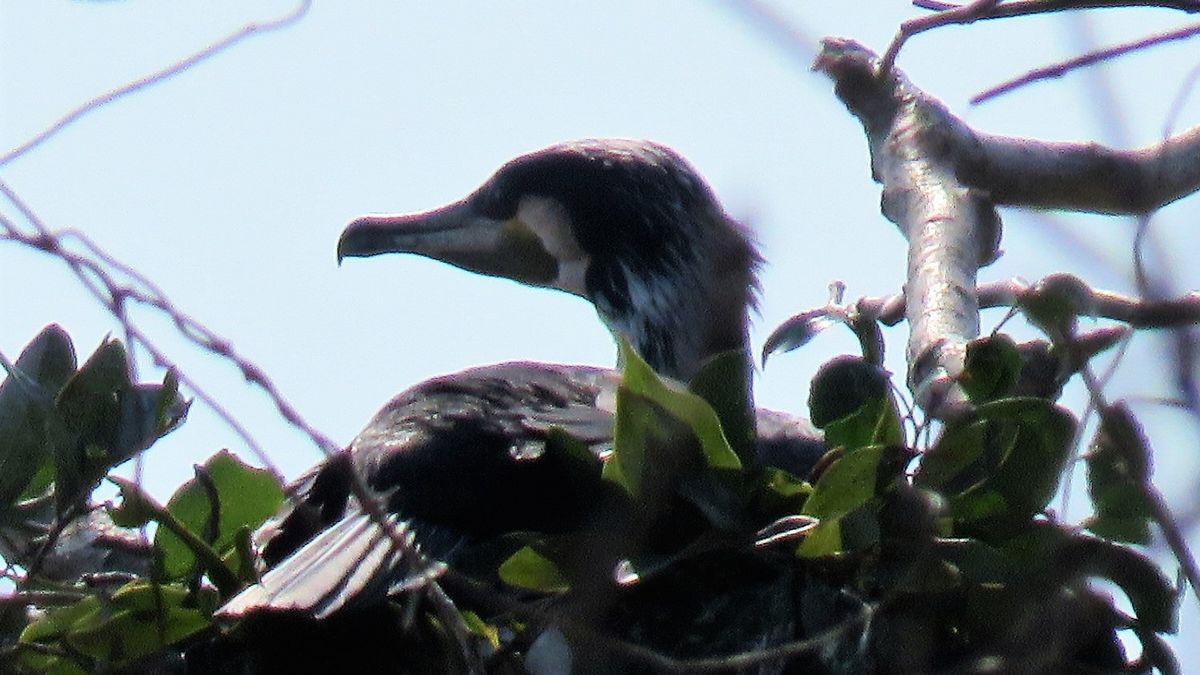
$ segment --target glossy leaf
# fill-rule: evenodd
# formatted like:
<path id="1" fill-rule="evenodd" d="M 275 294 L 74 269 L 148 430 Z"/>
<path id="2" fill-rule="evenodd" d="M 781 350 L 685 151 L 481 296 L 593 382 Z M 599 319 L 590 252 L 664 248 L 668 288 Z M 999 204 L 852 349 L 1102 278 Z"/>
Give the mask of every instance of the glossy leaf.
<path id="1" fill-rule="evenodd" d="M 765 365 L 769 356 L 777 352 L 784 353 L 794 350 L 805 345 L 817 335 L 835 325 L 848 322 L 844 311 L 840 308 L 828 306 L 808 311 L 792 316 L 773 330 L 766 340 L 761 355 L 761 362 Z"/>
<path id="2" fill-rule="evenodd" d="M 216 495 L 216 503 L 211 502 L 209 491 L 200 479 L 192 479 L 183 484 L 168 501 L 166 509 L 192 532 L 209 542 L 213 549 L 222 556 L 236 555 L 239 529 L 255 528 L 276 512 L 282 503 L 284 495 L 281 479 L 270 471 L 249 467 L 228 451 L 223 450 L 209 458 L 200 469 L 206 474 Z M 195 556 L 183 541 L 164 528 L 158 528 L 154 544 L 163 552 L 163 570 L 169 579 L 186 578 L 195 563 Z M 216 523 L 211 522 L 216 515 Z"/>
<path id="3" fill-rule="evenodd" d="M 1045 508 L 1057 488 L 1065 463 L 1068 459 L 1076 425 L 1069 412 L 1042 398 L 1002 399 L 982 406 L 947 425 L 934 447 L 926 452 L 914 482 L 917 487 L 938 491 L 948 499 L 950 512 L 957 524 L 992 521 L 994 525 L 1017 526 Z"/>
<path id="4" fill-rule="evenodd" d="M 892 448 L 876 446 L 847 452 L 822 473 L 802 509 L 802 513 L 816 518 L 821 522 L 807 537 L 798 550 L 799 555 L 807 557 L 827 555 L 844 551 L 848 548 L 843 531 L 843 518 L 872 502 L 878 493 L 881 469 Z"/>
<path id="5" fill-rule="evenodd" d="M 698 441 L 703 461 L 712 469 L 740 469 L 741 464 L 725 437 L 716 414 L 708 403 L 695 394 L 670 387 L 660 379 L 639 355 L 623 340 L 621 346 L 624 377 L 618 390 L 614 440 L 614 456 L 604 465 L 603 476 L 618 483 L 635 495 L 641 494 L 648 464 L 652 462 L 658 468 L 662 463 L 650 455 L 670 445 L 671 424 L 664 424 L 664 415 L 684 426 Z"/>

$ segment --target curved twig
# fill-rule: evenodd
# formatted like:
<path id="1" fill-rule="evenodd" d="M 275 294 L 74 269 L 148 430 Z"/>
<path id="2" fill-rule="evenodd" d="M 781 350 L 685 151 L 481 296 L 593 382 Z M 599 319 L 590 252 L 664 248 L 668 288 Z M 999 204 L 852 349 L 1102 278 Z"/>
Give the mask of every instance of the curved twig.
<path id="1" fill-rule="evenodd" d="M 83 103 L 25 142 L 0 156 L 0 168 L 34 149 L 85 115 L 126 96 L 168 79 L 218 54 L 253 35 L 283 28 L 297 21 L 305 15 L 311 6 L 313 0 L 302 0 L 294 9 L 284 16 L 265 22 L 251 22 L 238 31 L 165 68 L 97 96 Z"/>

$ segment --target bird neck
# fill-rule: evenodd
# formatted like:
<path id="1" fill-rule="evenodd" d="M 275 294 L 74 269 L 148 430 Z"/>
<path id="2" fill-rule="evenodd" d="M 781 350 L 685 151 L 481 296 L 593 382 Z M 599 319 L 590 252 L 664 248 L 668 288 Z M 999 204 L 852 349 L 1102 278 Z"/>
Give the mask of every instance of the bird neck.
<path id="1" fill-rule="evenodd" d="M 684 382 L 690 381 L 711 357 L 730 351 L 741 351 L 749 360 L 748 312 L 753 303 L 753 277 L 750 271 L 743 269 L 741 274 L 697 274 L 668 279 L 644 275 L 627 274 L 625 288 L 618 304 L 605 296 L 594 299 L 599 314 L 614 334 L 627 340 L 657 373 Z"/>

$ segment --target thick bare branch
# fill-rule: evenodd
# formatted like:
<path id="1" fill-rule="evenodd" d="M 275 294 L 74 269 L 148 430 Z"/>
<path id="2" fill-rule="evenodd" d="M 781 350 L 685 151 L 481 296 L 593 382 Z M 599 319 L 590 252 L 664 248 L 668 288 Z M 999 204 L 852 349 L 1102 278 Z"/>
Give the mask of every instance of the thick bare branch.
<path id="1" fill-rule="evenodd" d="M 837 94 L 863 124 L 869 142 L 874 177 L 883 184 L 883 211 L 909 239 L 909 252 L 906 315 L 910 324 L 909 383 L 922 406 L 931 411 L 946 395 L 955 400 L 948 381 L 960 371 L 963 345 L 978 333 L 978 309 L 975 286 L 976 269 L 994 256 L 1000 229 L 992 204 L 1055 208 L 1110 214 L 1148 212 L 1200 189 L 1200 126 L 1150 148 L 1125 152 L 1093 144 L 1049 143 L 977 133 L 895 70 L 884 72 L 873 52 L 852 41 L 828 39 L 815 67 L 835 80 Z"/>
<path id="2" fill-rule="evenodd" d="M 1120 151 L 1092 143 L 1054 143 L 974 133 L 954 119 L 953 124 L 959 134 L 955 139 L 959 177 L 968 184 L 988 191 L 996 204 L 1070 210 L 1113 215 L 1145 214 L 1200 190 L 1200 125 L 1173 137 L 1160 144 L 1132 151 Z"/>
<path id="3" fill-rule="evenodd" d="M 946 141 L 957 133 L 944 122 L 953 118 L 935 101 L 913 88 L 897 70 L 878 77 L 878 60 L 872 52 L 851 41 L 827 40 L 815 67 L 835 80 L 837 94 L 864 126 L 869 141 L 874 177 L 883 184 L 883 212 L 898 226 L 909 242 L 906 315 L 911 329 L 907 353 L 909 367 L 908 380 L 918 402 L 933 415 L 964 398 L 952 381 L 962 371 L 966 343 L 978 335 L 979 323 L 975 286 L 978 267 L 995 257 L 1000 223 L 985 194 L 959 181 L 951 152 L 955 145 Z"/>
<path id="4" fill-rule="evenodd" d="M 1078 211 L 1112 215 L 1145 214 L 1200 190 L 1200 125 L 1158 144 L 1133 151 L 1122 151 L 1091 143 L 1055 143 L 977 133 L 930 97 L 905 82 L 906 93 L 920 101 L 924 125 L 938 129 L 939 152 L 943 161 L 953 164 L 956 178 L 967 186 L 985 191 L 995 204 Z M 847 80 L 845 66 L 838 77 L 840 88 Z M 869 102 L 848 103 L 853 110 Z M 861 94 L 871 90 L 859 87 Z"/>

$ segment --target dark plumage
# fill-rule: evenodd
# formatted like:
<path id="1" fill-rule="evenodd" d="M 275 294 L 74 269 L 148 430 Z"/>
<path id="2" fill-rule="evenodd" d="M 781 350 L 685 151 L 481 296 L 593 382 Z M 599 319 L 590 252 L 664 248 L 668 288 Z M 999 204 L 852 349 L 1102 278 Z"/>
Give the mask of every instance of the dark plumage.
<path id="1" fill-rule="evenodd" d="M 349 488 L 349 471 L 356 466 L 398 525 L 412 530 L 427 555 L 452 560 L 462 542 L 480 541 L 510 531 L 570 532 L 595 518 L 595 505 L 603 499 L 593 471 L 578 471 L 566 453 L 546 450 L 556 427 L 585 442 L 599 458 L 611 442 L 613 393 L 620 374 L 606 369 L 515 363 L 475 369 L 418 384 L 386 405 L 342 454 L 296 481 L 288 509 L 258 536 L 270 572 L 221 611 L 230 617 L 256 610 L 297 610 L 321 618 L 344 608 L 369 607 L 422 572 L 402 557 L 359 507 Z M 564 290 L 589 300 L 613 332 L 626 338 L 660 374 L 687 382 L 712 355 L 736 349 L 748 359 L 748 312 L 754 303 L 759 256 L 745 229 L 726 216 L 708 187 L 683 159 L 666 147 L 645 141 L 597 140 L 561 144 L 510 161 L 472 195 L 438 210 L 411 215 L 363 217 L 348 225 L 338 244 L 338 259 L 407 251 L 442 260 L 471 271 Z M 819 438 L 803 420 L 760 410 L 760 428 L 771 433 L 757 445 L 772 456 L 760 459 L 805 474 L 823 450 Z"/>

